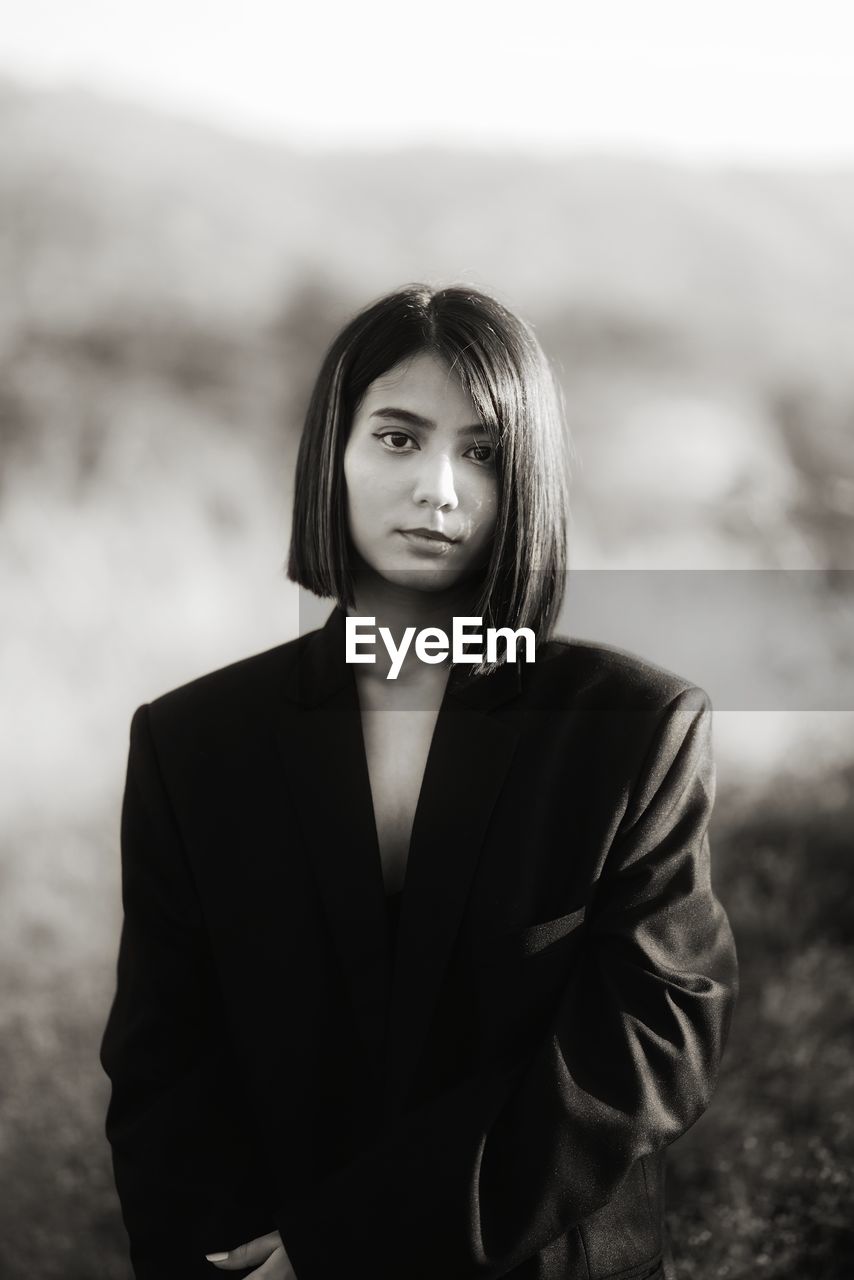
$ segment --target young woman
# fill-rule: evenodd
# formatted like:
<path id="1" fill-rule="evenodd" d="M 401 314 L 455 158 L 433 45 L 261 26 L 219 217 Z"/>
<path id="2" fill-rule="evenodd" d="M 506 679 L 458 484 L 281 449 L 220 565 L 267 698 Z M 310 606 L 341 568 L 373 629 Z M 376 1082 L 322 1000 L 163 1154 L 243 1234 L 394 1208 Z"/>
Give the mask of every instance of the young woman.
<path id="1" fill-rule="evenodd" d="M 532 331 L 495 301 L 472 290 L 417 287 L 390 294 L 356 317 L 334 341 L 316 381 L 298 461 L 289 575 L 310 592 L 336 602 L 325 627 L 163 695 L 134 714 L 122 826 L 124 918 L 116 994 L 101 1052 L 113 1088 L 106 1127 L 137 1280 L 229 1273 L 279 1280 L 446 1280 L 508 1276 L 534 1280 L 667 1276 L 663 1189 L 665 1148 L 704 1111 L 713 1090 L 737 988 L 733 936 L 710 884 L 707 827 L 715 793 L 708 697 L 689 681 L 616 649 L 552 638 L 566 568 L 566 464 L 559 396 Z M 535 654 L 472 645 L 452 663 L 439 642 L 461 618 L 535 634 Z M 347 629 L 358 619 L 369 662 L 347 662 Z"/>

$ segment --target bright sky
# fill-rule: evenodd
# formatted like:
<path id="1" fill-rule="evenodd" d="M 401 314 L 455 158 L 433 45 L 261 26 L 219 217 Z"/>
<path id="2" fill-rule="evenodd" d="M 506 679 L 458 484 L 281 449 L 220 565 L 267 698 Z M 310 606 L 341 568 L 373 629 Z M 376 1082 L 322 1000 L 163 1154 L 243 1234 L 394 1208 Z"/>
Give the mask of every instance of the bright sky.
<path id="1" fill-rule="evenodd" d="M 145 4 L 110 0 L 0 0 L 0 72 L 41 84 L 80 84 L 216 122 L 234 130 L 303 144 L 376 146 L 428 142 L 543 148 L 593 146 L 660 151 L 691 157 L 817 163 L 854 160 L 854 0 L 420 0 L 314 0 L 145 0 Z"/>

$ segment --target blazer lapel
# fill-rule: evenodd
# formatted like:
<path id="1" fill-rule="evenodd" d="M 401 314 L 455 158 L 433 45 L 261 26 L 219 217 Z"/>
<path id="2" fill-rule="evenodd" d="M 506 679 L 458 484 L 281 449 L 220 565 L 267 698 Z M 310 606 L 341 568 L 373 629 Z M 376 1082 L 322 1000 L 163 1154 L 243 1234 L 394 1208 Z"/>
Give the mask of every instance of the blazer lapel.
<path id="1" fill-rule="evenodd" d="M 279 719 L 279 743 L 304 844 L 308 851 L 352 1005 L 356 1024 L 378 1086 L 381 1082 L 390 981 L 390 974 L 383 881 L 357 693 L 351 670 L 344 663 L 343 614 L 336 609 L 323 629 L 303 637 L 297 643 L 296 660 L 287 673 L 285 691 L 293 704 Z"/>
<path id="2" fill-rule="evenodd" d="M 282 723 L 280 743 L 305 844 L 308 849 L 344 973 L 361 1038 L 379 1085 L 385 1075 L 387 1119 L 392 1117 L 405 1103 L 461 922 L 485 831 L 518 742 L 518 731 L 488 715 L 493 708 L 520 692 L 520 666 L 504 667 L 492 675 L 469 681 L 453 669 L 437 720 L 414 819 L 403 894 L 394 973 L 388 949 L 384 887 L 357 691 L 352 669 L 344 663 L 344 612 L 336 608 L 322 629 L 302 638 L 286 680 L 286 696 L 299 704 Z"/>
<path id="3" fill-rule="evenodd" d="M 414 820 L 401 907 L 396 964 L 394 968 L 389 1027 L 386 1120 L 391 1120 L 404 1107 L 461 923 L 489 819 L 502 786 L 518 741 L 518 731 L 489 717 L 482 708 L 513 693 L 517 672 L 513 669 L 481 679 L 484 685 L 493 680 L 489 698 L 470 701 L 452 677 L 439 713 Z"/>

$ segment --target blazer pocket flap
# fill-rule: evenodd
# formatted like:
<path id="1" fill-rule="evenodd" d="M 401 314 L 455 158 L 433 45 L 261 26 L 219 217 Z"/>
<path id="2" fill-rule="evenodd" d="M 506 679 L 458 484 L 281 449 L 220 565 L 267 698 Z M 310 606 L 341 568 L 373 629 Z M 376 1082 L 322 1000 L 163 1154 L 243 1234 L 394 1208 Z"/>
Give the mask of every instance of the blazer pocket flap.
<path id="1" fill-rule="evenodd" d="M 485 940 L 478 949 L 478 961 L 484 963 L 496 963 L 508 959 L 535 956 L 553 949 L 564 949 L 558 945 L 572 937 L 579 940 L 582 934 L 586 907 L 581 907 L 569 913 L 519 929 L 495 935 Z"/>

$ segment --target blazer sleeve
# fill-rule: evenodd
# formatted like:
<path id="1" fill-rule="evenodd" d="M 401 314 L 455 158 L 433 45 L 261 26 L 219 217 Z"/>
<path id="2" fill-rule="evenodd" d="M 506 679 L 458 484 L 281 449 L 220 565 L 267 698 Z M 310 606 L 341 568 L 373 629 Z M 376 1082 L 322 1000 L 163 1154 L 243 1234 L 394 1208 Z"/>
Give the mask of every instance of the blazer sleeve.
<path id="1" fill-rule="evenodd" d="M 185 1280 L 214 1273 L 204 1253 L 231 1247 L 274 1228 L 269 1196 L 246 1116 L 240 1114 L 241 1084 L 227 1045 L 206 932 L 189 867 L 158 766 L 146 705 L 133 718 L 121 827 L 122 897 L 124 912 L 117 968 L 117 988 L 101 1044 L 101 1062 L 113 1085 L 105 1124 L 136 1280 Z"/>
<path id="2" fill-rule="evenodd" d="M 711 743 L 711 707 L 704 691 L 689 687 L 666 707 L 634 785 L 585 922 L 585 938 L 547 1032 L 522 1061 L 494 1066 L 410 1112 L 351 1164 L 331 1175 L 310 1194 L 280 1208 L 277 1223 L 298 1280 L 333 1280 L 356 1269 L 378 1280 L 501 1277 L 606 1203 L 635 1160 L 672 1142 L 696 1120 L 710 1101 L 737 991 L 737 967 L 732 933 L 710 883 L 707 827 L 714 799 L 715 779 Z"/>

